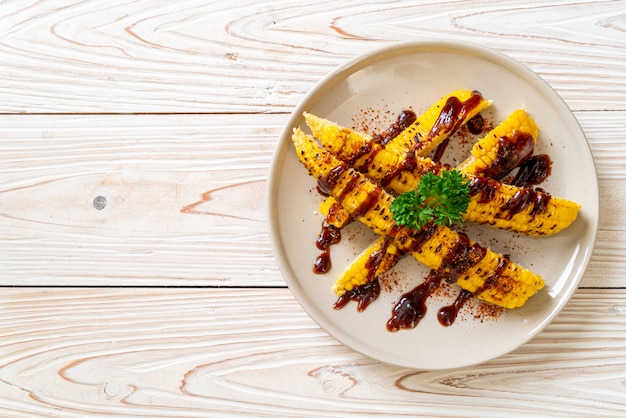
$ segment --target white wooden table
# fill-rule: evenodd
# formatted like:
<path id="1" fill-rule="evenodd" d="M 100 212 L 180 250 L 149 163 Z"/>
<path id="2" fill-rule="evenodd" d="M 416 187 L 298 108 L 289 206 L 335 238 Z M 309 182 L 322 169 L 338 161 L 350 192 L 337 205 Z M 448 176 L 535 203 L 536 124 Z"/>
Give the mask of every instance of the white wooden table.
<path id="1" fill-rule="evenodd" d="M 503 416 L 546 415 L 623 416 L 626 412 L 626 98 L 626 1 L 532 1 L 340 2 L 98 1 L 58 0 L 42 2 L 13 0 L 0 2 L 0 366 L 0 417 L 144 416 L 149 417 L 276 416 L 302 417 L 361 416 Z M 297 303 L 284 283 L 269 246 L 264 195 L 270 160 L 280 132 L 292 109 L 323 76 L 350 58 L 394 41 L 456 39 L 496 48 L 530 67 L 552 85 L 573 110 L 590 142 L 599 175 L 601 214 L 596 250 L 579 289 L 561 314 L 540 335 L 510 354 L 478 366 L 452 371 L 423 372 L 384 365 L 346 348 L 320 329 Z"/>

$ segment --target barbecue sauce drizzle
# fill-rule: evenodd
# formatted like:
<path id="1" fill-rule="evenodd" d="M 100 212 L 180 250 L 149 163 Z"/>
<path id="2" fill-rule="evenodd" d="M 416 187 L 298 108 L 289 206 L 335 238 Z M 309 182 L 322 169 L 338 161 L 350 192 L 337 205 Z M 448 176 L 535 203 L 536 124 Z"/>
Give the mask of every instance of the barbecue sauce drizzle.
<path id="1" fill-rule="evenodd" d="M 385 145 L 391 141 L 412 124 L 417 118 L 415 113 L 410 110 L 403 110 L 398 114 L 396 121 L 380 134 L 374 134 L 371 139 L 347 159 L 348 166 L 355 166 L 357 161 L 367 155 L 367 158 L 355 168 L 360 172 L 367 172 L 370 166 L 379 152 L 384 149 Z"/>
<path id="2" fill-rule="evenodd" d="M 360 286 L 356 287 L 350 291 L 348 291 L 343 295 L 338 298 L 334 305 L 334 309 L 341 309 L 351 301 L 357 302 L 357 311 L 361 312 L 368 307 L 370 303 L 377 299 L 380 293 L 380 284 L 377 278 Z"/>
<path id="3" fill-rule="evenodd" d="M 545 154 L 535 155 L 531 156 L 519 166 L 519 169 L 511 184 L 515 186 L 522 187 L 540 184 L 547 179 L 551 173 L 552 162 L 549 156 Z"/>
<path id="4" fill-rule="evenodd" d="M 474 91 L 470 97 L 464 102 L 454 96 L 449 97 L 443 107 L 438 117 L 424 141 L 420 141 L 417 137 L 415 148 L 416 151 L 421 149 L 433 138 L 444 132 L 451 135 L 461 126 L 467 115 L 479 105 L 483 98 L 480 92 Z"/>
<path id="5" fill-rule="evenodd" d="M 504 203 L 500 209 L 502 215 L 512 216 L 522 212 L 531 206 L 530 215 L 533 217 L 544 212 L 552 196 L 540 187 L 535 188 L 531 187 L 544 181 L 548 177 L 551 165 L 549 161 L 549 157 L 545 155 L 541 155 L 531 157 L 525 160 L 519 168 L 518 173 L 511 184 L 520 188 L 508 201 Z M 491 178 L 476 176 L 471 179 L 469 184 L 470 196 L 480 195 L 478 202 L 482 204 L 490 202 L 494 197 L 495 191 L 499 183 Z M 537 167 L 537 173 L 531 171 L 533 167 Z"/>
<path id="6" fill-rule="evenodd" d="M 410 291 L 402 295 L 392 309 L 392 314 L 386 325 L 388 331 L 395 332 L 401 329 L 410 329 L 415 328 L 426 313 L 427 309 L 426 302 L 427 298 L 439 287 L 442 278 L 432 269 L 425 281 Z"/>
<path id="7" fill-rule="evenodd" d="M 338 243 L 341 239 L 341 230 L 333 225 L 329 224 L 325 220 L 322 224 L 322 229 L 316 241 L 316 247 L 323 251 L 315 260 L 313 264 L 313 272 L 317 274 L 322 274 L 327 272 L 330 270 L 332 263 L 331 264 L 330 249 L 331 245 Z"/>
<path id="8" fill-rule="evenodd" d="M 420 230 L 416 230 L 409 236 L 410 244 L 405 252 L 401 252 L 394 254 L 387 253 L 387 249 L 397 231 L 397 226 L 386 238 L 382 247 L 374 253 L 372 253 L 366 263 L 368 282 L 349 291 L 338 298 L 334 305 L 334 309 L 340 309 L 347 305 L 350 301 L 355 301 L 358 305 L 356 309 L 360 311 L 364 309 L 379 296 L 380 290 L 379 279 L 374 276 L 382 261 L 387 257 L 394 257 L 398 259 L 406 255 L 420 250 L 423 244 L 430 239 L 436 230 L 436 226 L 431 223 Z"/>
<path id="9" fill-rule="evenodd" d="M 322 222 L 321 230 L 316 241 L 316 247 L 323 252 L 314 260 L 312 269 L 315 274 L 323 274 L 328 272 L 332 266 L 330 251 L 330 246 L 341 241 L 341 230 L 331 223 L 333 212 L 332 207 L 327 216 Z M 317 181 L 317 192 L 325 196 L 329 196 L 337 182 L 347 169 L 345 165 L 340 164 L 330 170 L 328 174 Z"/>
<path id="10" fill-rule="evenodd" d="M 328 215 L 322 223 L 321 231 L 316 242 L 316 246 L 323 252 L 314 260 L 313 267 L 314 274 L 322 274 L 327 273 L 330 269 L 332 264 L 330 254 L 330 246 L 341 241 L 341 231 L 331 223 L 332 210 L 330 210 Z M 321 193 L 327 195 L 330 193 L 340 179 L 344 174 L 349 176 L 337 200 L 342 201 L 363 181 L 360 174 L 353 170 L 348 169 L 347 173 L 344 165 L 338 165 L 329 171 L 329 174 L 319 179 L 317 189 Z M 382 189 L 376 189 L 376 191 L 368 194 L 366 199 L 353 211 L 352 216 L 357 218 L 366 213 L 376 204 L 379 198 L 382 193 Z"/>
<path id="11" fill-rule="evenodd" d="M 534 153 L 534 140 L 532 136 L 526 133 L 519 131 L 515 131 L 512 137 L 505 136 L 498 138 L 498 149 L 494 163 L 481 173 L 486 177 L 498 180 L 501 179 L 510 172 L 524 163 Z"/>
<path id="12" fill-rule="evenodd" d="M 453 303 L 449 305 L 443 307 L 438 310 L 437 316 L 439 323 L 443 326 L 451 326 L 455 321 L 460 311 L 465 304 L 473 295 L 472 293 L 464 289 L 459 294 Z"/>

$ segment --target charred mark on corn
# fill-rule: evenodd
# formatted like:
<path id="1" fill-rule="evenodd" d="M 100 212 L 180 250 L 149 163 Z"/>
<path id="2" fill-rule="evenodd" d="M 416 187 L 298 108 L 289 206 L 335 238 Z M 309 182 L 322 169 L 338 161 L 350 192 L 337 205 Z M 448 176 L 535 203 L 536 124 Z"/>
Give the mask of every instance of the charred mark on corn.
<path id="1" fill-rule="evenodd" d="M 459 233 L 454 244 L 448 251 L 446 255 L 443 259 L 440 267 L 438 270 L 438 274 L 450 282 L 454 282 L 471 268 L 484 258 L 487 252 L 486 248 L 477 243 L 472 243 L 467 235 L 463 233 Z"/>

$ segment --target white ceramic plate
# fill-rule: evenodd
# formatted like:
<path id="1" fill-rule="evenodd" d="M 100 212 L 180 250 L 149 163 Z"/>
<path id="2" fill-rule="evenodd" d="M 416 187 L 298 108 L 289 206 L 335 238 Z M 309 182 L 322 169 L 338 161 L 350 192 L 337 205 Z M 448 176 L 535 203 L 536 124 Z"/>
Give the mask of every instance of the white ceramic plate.
<path id="1" fill-rule="evenodd" d="M 590 259 L 597 231 L 599 206 L 596 171 L 587 141 L 577 121 L 567 106 L 551 87 L 526 67 L 499 52 L 469 44 L 453 42 L 418 42 L 392 46 L 364 55 L 339 68 L 321 81 L 293 112 L 280 139 L 272 164 L 268 193 L 269 222 L 273 249 L 283 275 L 289 287 L 302 306 L 319 325 L 339 341 L 366 355 L 384 362 L 419 369 L 444 369 L 471 365 L 503 355 L 523 344 L 545 327 L 565 305 L 577 287 Z M 524 107 L 541 128 L 535 153 L 548 153 L 553 161 L 552 176 L 541 186 L 554 195 L 580 202 L 582 206 L 578 219 L 567 229 L 553 236 L 540 238 L 523 236 L 482 226 L 468 226 L 468 235 L 498 252 L 510 255 L 512 260 L 540 274 L 547 285 L 522 308 L 503 312 L 498 318 L 474 319 L 474 305 L 467 306 L 452 327 L 442 327 L 436 317 L 437 310 L 453 301 L 456 294 L 435 296 L 427 301 L 428 312 L 415 329 L 391 333 L 385 328 L 392 307 L 400 295 L 419 284 L 429 271 L 411 258 L 403 259 L 395 268 L 387 283 L 394 282 L 395 286 L 383 286 L 380 297 L 363 312 L 357 313 L 354 301 L 340 311 L 332 309 L 336 298 L 331 288 L 338 274 L 375 236 L 357 222 L 343 232 L 343 240 L 332 248 L 333 269 L 326 275 L 317 275 L 312 272 L 312 262 L 320 252 L 314 245 L 323 217 L 317 210 L 322 197 L 315 192 L 315 183 L 298 161 L 290 138 L 293 127 L 300 126 L 307 131 L 301 112 L 306 111 L 350 127 L 364 119 L 364 111 L 369 109 L 381 117 L 380 128 L 393 121 L 400 110 L 411 108 L 418 114 L 444 95 L 456 89 L 476 89 L 495 103 L 486 116 L 493 122 L 499 122 L 516 108 Z"/>

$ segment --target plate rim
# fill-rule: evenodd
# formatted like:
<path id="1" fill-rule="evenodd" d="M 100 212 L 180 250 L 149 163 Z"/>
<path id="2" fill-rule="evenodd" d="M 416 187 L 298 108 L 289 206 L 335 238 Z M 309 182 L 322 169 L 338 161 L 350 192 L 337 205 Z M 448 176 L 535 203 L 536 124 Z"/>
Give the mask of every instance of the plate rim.
<path id="1" fill-rule="evenodd" d="M 525 344 L 543 330 L 563 309 L 571 299 L 586 272 L 596 245 L 599 222 L 599 210 L 600 204 L 597 168 L 589 142 L 577 118 L 558 92 L 538 74 L 525 65 L 497 49 L 459 40 L 414 40 L 410 41 L 390 43 L 358 55 L 334 68 L 316 83 L 295 106 L 281 132 L 273 153 L 267 182 L 266 203 L 268 228 L 273 255 L 277 260 L 279 269 L 289 289 L 303 309 L 316 324 L 337 341 L 359 353 L 383 363 L 420 370 L 446 370 L 475 365 L 506 355 Z M 304 121 L 302 113 L 336 84 L 344 80 L 343 73 L 349 74 L 389 57 L 412 53 L 423 52 L 429 50 L 437 51 L 448 50 L 455 52 L 464 52 L 488 58 L 500 66 L 504 65 L 534 84 L 541 84 L 550 93 L 552 99 L 558 101 L 560 107 L 567 110 L 576 124 L 586 143 L 585 151 L 590 156 L 593 175 L 593 190 L 595 194 L 592 210 L 594 214 L 590 228 L 590 238 L 588 247 L 576 269 L 579 273 L 575 280 L 571 280 L 562 291 L 563 295 L 547 316 L 516 345 L 494 356 L 460 366 L 424 368 L 381 359 L 366 349 L 353 343 L 352 339 L 341 334 L 342 328 L 337 326 L 315 306 L 309 304 L 307 295 L 303 293 L 295 272 L 292 268 L 279 236 L 279 223 L 278 214 L 273 210 L 282 164 L 289 150 L 291 133 L 294 127 L 299 125 Z"/>

